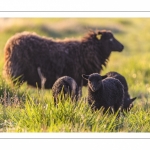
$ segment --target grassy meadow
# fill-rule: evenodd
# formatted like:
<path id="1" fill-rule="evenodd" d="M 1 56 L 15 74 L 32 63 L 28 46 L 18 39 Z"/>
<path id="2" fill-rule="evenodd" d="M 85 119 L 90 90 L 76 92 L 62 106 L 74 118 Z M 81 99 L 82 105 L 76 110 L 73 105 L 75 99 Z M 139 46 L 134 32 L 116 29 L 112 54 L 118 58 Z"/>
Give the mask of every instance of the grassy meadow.
<path id="1" fill-rule="evenodd" d="M 150 130 L 150 62 L 149 64 L 150 56 L 150 18 L 0 18 L 0 85 L 0 132 L 149 132 Z M 110 57 L 106 68 L 104 68 L 101 74 L 111 71 L 116 71 L 125 76 L 129 86 L 129 92 L 132 97 L 137 97 L 137 99 L 134 103 L 133 109 L 127 114 L 117 119 L 115 115 L 102 115 L 102 110 L 92 112 L 89 106 L 84 100 L 87 94 L 87 87 L 83 87 L 83 93 L 82 100 L 73 103 L 69 98 L 59 103 L 57 108 L 54 105 L 51 90 L 40 90 L 37 88 L 33 88 L 24 83 L 19 89 L 17 86 L 13 86 L 9 81 L 7 81 L 3 75 L 4 55 L 4 51 L 3 51 L 6 41 L 13 35 L 18 32 L 27 31 L 35 32 L 40 35 L 63 39 L 66 38 L 73 38 L 80 39 L 87 31 L 93 29 L 91 30 L 104 29 L 111 30 L 116 38 L 124 45 L 124 49 L 122 53 L 113 52 Z"/>

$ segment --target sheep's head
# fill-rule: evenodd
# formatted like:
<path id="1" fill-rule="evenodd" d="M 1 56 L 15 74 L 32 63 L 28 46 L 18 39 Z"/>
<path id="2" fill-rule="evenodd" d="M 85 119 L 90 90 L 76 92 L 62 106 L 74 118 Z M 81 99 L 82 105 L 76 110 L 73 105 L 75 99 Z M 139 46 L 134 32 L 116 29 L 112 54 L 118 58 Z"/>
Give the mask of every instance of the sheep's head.
<path id="1" fill-rule="evenodd" d="M 107 49 L 111 51 L 116 51 L 121 52 L 122 51 L 124 47 L 113 35 L 111 31 L 101 30 L 97 32 L 96 35 L 97 40 L 103 41 L 102 42 L 105 47 L 107 46 Z"/>
<path id="2" fill-rule="evenodd" d="M 123 110 L 127 112 L 131 110 L 133 106 L 133 102 L 136 98 L 135 96 L 134 98 L 126 100 L 124 100 L 123 109 Z"/>
<path id="3" fill-rule="evenodd" d="M 94 73 L 90 75 L 84 75 L 83 73 L 82 77 L 86 80 L 88 81 L 88 85 L 90 89 L 94 92 L 96 92 L 101 86 L 102 82 L 100 82 L 108 76 L 104 75 L 106 76 L 101 76 L 97 73 Z"/>

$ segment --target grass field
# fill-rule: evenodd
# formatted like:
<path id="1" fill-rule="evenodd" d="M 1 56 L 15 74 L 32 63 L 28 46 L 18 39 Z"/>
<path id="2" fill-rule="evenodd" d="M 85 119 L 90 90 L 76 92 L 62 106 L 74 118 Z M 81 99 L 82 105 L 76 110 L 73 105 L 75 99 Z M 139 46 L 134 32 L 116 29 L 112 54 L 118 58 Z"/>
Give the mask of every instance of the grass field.
<path id="1" fill-rule="evenodd" d="M 0 98 L 1 102 L 0 107 L 0 131 L 3 132 L 149 132 L 150 130 L 150 66 L 149 62 L 150 58 L 150 18 L 72 18 L 29 18 L 0 18 L 0 57 L 1 55 L 0 64 Z M 49 36 L 62 39 L 67 38 L 73 38 L 80 39 L 87 31 L 93 29 L 93 30 L 102 29 L 107 29 L 112 31 L 114 35 L 125 47 L 123 52 L 119 53 L 112 53 L 106 68 L 101 72 L 104 74 L 109 71 L 116 71 L 124 75 L 128 82 L 130 95 L 133 97 L 137 96 L 137 99 L 134 103 L 133 109 L 127 114 L 118 119 L 113 115 L 102 115 L 101 110 L 99 111 L 92 112 L 87 103 L 83 100 L 76 103 L 73 103 L 69 98 L 64 101 L 59 103 L 58 108 L 54 107 L 51 90 L 41 90 L 27 86 L 25 82 L 19 89 L 17 86 L 12 86 L 3 76 L 4 53 L 3 49 L 6 42 L 11 36 L 18 32 L 27 31 L 35 32 L 42 36 Z M 83 99 L 87 96 L 87 87 L 83 87 Z M 3 105 L 8 101 L 7 105 Z"/>

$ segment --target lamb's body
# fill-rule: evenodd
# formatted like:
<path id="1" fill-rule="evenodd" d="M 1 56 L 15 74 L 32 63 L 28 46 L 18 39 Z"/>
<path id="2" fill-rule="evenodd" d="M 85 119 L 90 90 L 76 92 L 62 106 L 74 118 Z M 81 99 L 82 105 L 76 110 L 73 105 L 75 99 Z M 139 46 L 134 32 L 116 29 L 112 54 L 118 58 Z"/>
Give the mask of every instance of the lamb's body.
<path id="1" fill-rule="evenodd" d="M 113 71 L 109 72 L 106 74 L 109 78 L 110 77 L 117 79 L 123 84 L 124 88 L 124 98 L 130 100 L 130 96 L 128 92 L 128 85 L 126 80 L 125 77 L 118 73 Z"/>
<path id="2" fill-rule="evenodd" d="M 55 103 L 56 102 L 58 98 L 60 95 L 60 94 L 64 94 L 65 97 L 66 95 L 71 97 L 72 100 L 78 100 L 78 96 L 79 92 L 78 94 L 79 91 L 78 86 L 75 80 L 72 78 L 68 76 L 64 76 L 62 77 L 57 79 L 54 84 L 52 88 L 52 92 L 54 99 Z"/>
<path id="3" fill-rule="evenodd" d="M 88 98 L 89 104 L 93 104 L 93 107 L 96 109 L 101 109 L 99 108 L 104 107 L 104 112 L 109 108 L 113 108 L 114 110 L 114 112 L 116 112 L 120 109 L 118 108 L 122 108 L 124 97 L 124 88 L 120 81 L 116 79 L 110 77 L 110 78 L 108 77 L 102 80 L 101 76 L 98 74 L 94 74 L 96 73 L 92 74 L 91 74 L 88 79 Z"/>
<path id="4" fill-rule="evenodd" d="M 129 111 L 133 106 L 133 101 L 137 98 L 135 97 L 131 99 L 128 91 L 128 85 L 126 80 L 124 76 L 116 72 L 112 71 L 113 72 L 109 72 L 105 75 L 107 75 L 107 77 L 111 77 L 117 79 L 121 82 L 124 87 L 124 101 L 123 108 L 125 111 Z"/>
<path id="5" fill-rule="evenodd" d="M 21 76 L 19 81 L 25 82 L 26 80 L 29 85 L 41 87 L 41 80 L 38 73 L 37 68 L 40 68 L 43 75 L 46 79 L 45 88 L 51 88 L 54 83 L 59 77 L 67 75 L 75 79 L 79 86 L 85 85 L 82 80 L 81 75 L 82 73 L 90 74 L 94 72 L 100 72 L 103 66 L 105 66 L 108 59 L 112 51 L 123 51 L 123 45 L 116 40 L 113 36 L 111 32 L 101 31 L 97 33 L 91 33 L 80 41 L 74 40 L 70 40 L 66 41 L 64 40 L 60 41 L 38 36 L 38 35 L 26 32 L 19 33 L 10 38 L 6 44 L 5 49 L 5 67 L 4 65 L 5 74 L 10 77 L 15 79 Z M 101 35 L 101 39 L 97 39 L 97 34 Z"/>

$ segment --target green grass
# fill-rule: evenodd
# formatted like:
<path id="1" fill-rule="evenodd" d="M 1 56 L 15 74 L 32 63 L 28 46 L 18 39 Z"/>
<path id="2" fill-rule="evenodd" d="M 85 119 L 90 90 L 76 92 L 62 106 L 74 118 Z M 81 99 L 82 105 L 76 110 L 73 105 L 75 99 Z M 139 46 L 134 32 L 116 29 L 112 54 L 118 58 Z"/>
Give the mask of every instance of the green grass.
<path id="1" fill-rule="evenodd" d="M 0 53 L 1 57 L 0 64 L 0 129 L 1 132 L 150 132 L 150 83 L 149 79 L 150 75 L 150 66 L 149 62 L 150 58 L 150 19 L 148 18 L 73 18 L 19 18 L 9 19 L 0 18 Z M 2 73 L 4 62 L 4 53 L 3 49 L 8 39 L 13 35 L 18 32 L 26 31 L 35 32 L 42 36 L 50 36 L 54 38 L 76 38 L 80 39 L 89 29 L 107 29 L 112 31 L 114 35 L 125 47 L 123 52 L 119 53 L 115 52 L 111 54 L 106 68 L 104 68 L 101 74 L 111 71 L 116 71 L 125 76 L 128 82 L 130 95 L 133 97 L 138 96 L 137 100 L 134 102 L 134 106 L 132 110 L 124 116 L 122 116 L 118 119 L 115 115 L 103 115 L 101 110 L 93 112 L 84 100 L 87 95 L 87 87 L 83 87 L 83 95 L 80 101 L 76 102 L 72 102 L 70 98 L 68 98 L 59 103 L 57 107 L 54 105 L 51 90 L 40 90 L 37 88 L 32 88 L 25 83 L 20 87 L 14 86 L 6 80 Z"/>

